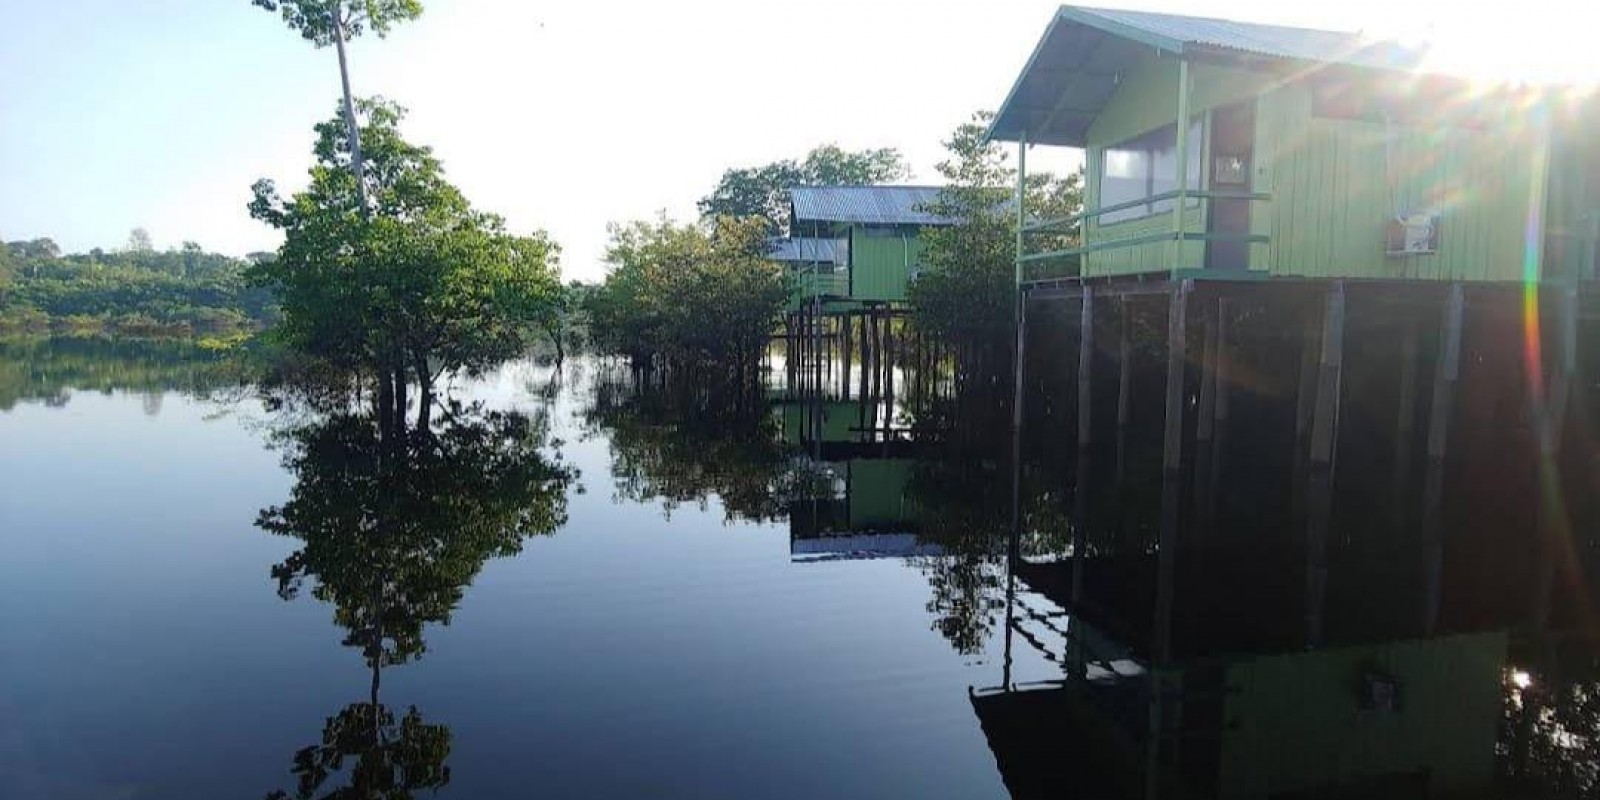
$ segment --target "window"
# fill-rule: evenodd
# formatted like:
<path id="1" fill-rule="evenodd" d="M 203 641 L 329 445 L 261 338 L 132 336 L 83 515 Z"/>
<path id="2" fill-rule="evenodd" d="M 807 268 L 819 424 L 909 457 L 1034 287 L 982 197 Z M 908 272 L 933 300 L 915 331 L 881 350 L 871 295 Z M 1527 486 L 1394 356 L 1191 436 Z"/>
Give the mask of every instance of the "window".
<path id="1" fill-rule="evenodd" d="M 1099 192 L 1099 204 L 1102 208 L 1136 201 L 1178 189 L 1177 172 L 1176 125 L 1171 125 L 1106 148 L 1102 151 Z M 1174 201 L 1167 199 L 1153 202 L 1147 202 L 1099 216 L 1100 224 L 1110 224 L 1172 211 Z M 1199 190 L 1201 182 L 1202 126 L 1198 120 L 1191 125 L 1188 135 L 1187 188 Z M 1198 207 L 1198 199 L 1189 200 L 1189 207 Z"/>

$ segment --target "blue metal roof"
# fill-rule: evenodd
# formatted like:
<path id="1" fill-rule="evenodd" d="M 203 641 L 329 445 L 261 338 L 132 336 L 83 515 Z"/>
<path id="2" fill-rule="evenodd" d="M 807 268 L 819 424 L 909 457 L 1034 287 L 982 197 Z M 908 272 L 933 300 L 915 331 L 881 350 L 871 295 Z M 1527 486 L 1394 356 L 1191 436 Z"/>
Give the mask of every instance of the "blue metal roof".
<path id="1" fill-rule="evenodd" d="M 805 237 L 789 238 L 775 237 L 769 240 L 768 258 L 773 261 L 811 263 L 840 263 L 843 249 L 834 239 Z"/>
<path id="2" fill-rule="evenodd" d="M 943 187 L 931 186 L 831 186 L 827 187 L 797 187 L 789 190 L 793 222 L 817 222 L 848 223 L 872 225 L 903 225 L 936 226 L 953 224 L 953 220 L 922 210 L 936 202 Z"/>
<path id="3" fill-rule="evenodd" d="M 1425 52 L 1354 32 L 1329 31 L 1160 13 L 1063 6 L 1057 12 L 992 123 L 988 135 L 993 140 L 1016 141 L 1025 133 L 1029 142 L 1083 147 L 1089 126 L 1113 96 L 1122 73 L 1149 57 L 1151 50 L 1178 56 L 1229 55 L 1318 64 L 1340 64 L 1385 70 L 1414 71 Z"/>

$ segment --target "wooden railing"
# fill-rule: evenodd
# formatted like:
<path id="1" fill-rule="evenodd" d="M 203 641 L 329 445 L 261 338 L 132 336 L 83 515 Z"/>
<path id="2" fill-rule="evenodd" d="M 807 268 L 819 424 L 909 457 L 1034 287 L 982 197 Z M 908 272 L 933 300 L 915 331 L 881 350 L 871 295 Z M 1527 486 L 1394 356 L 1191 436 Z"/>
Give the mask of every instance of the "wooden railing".
<path id="1" fill-rule="evenodd" d="M 1262 234 L 1214 233 L 1179 230 L 1175 228 L 1113 239 L 1100 240 L 1065 249 L 1019 254 L 1018 261 L 1023 265 L 1058 259 L 1077 257 L 1104 251 L 1172 241 L 1229 242 L 1242 242 L 1248 245 L 1268 244 L 1271 237 Z M 1116 212 L 1162 202 L 1183 202 L 1193 198 L 1201 201 L 1222 200 L 1240 200 L 1252 202 L 1271 201 L 1271 193 L 1210 190 L 1174 190 L 1135 200 L 1087 210 L 1068 216 L 1044 220 L 1023 226 L 1024 233 L 1059 230 Z M 1182 265 L 1172 264 L 1173 269 Z M 1083 269 L 1080 261 L 1079 272 Z"/>

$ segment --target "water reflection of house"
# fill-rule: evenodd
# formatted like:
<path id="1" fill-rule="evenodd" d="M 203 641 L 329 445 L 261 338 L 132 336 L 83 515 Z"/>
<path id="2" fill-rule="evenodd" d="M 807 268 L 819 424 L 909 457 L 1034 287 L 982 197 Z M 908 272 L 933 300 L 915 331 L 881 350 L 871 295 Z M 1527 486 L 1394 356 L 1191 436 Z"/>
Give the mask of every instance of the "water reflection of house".
<path id="1" fill-rule="evenodd" d="M 1500 704 L 1501 672 L 1508 640 L 1503 632 L 1468 633 L 1429 639 L 1403 639 L 1302 651 L 1268 651 L 1159 662 L 1093 627 L 1019 580 L 1007 608 L 1007 648 L 1000 685 L 971 692 L 972 704 L 1013 797 L 1417 798 L 1490 796 Z M 1054 676 L 1032 682 L 1011 674 L 1012 646 L 1034 648 L 1053 665 Z"/>
<path id="2" fill-rule="evenodd" d="M 908 492 L 915 461 L 908 458 L 874 458 L 856 457 L 819 464 L 832 478 L 811 496 L 790 503 L 791 555 L 795 561 L 806 561 L 938 555 L 944 551 L 938 543 L 925 540 L 921 535 L 923 510 Z"/>

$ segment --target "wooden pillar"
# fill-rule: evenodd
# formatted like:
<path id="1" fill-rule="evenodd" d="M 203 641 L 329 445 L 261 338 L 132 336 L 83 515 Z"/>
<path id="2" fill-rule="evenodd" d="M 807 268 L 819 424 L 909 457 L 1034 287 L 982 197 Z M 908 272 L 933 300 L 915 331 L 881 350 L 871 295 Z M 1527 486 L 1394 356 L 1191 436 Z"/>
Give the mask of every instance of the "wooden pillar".
<path id="1" fill-rule="evenodd" d="M 1291 526 L 1303 525 L 1305 517 L 1306 489 L 1308 485 L 1308 445 L 1311 432 L 1312 417 L 1315 407 L 1315 393 L 1318 374 L 1317 370 L 1321 322 L 1317 314 L 1306 314 L 1301 344 L 1301 360 L 1297 390 L 1297 402 L 1295 414 L 1295 439 L 1291 462 L 1293 466 L 1291 482 Z"/>
<path id="2" fill-rule="evenodd" d="M 1089 522 L 1089 496 L 1091 487 L 1092 399 L 1092 383 L 1094 350 L 1093 331 L 1094 294 L 1092 286 L 1084 285 L 1081 299 L 1080 330 L 1077 376 L 1077 451 L 1072 528 L 1073 558 L 1071 596 L 1074 603 L 1081 601 Z"/>
<path id="3" fill-rule="evenodd" d="M 1324 313 L 1316 394 L 1310 440 L 1308 502 L 1306 528 L 1306 635 L 1308 647 L 1320 644 L 1324 635 L 1324 609 L 1327 579 L 1327 542 L 1332 506 L 1332 484 L 1335 470 L 1344 338 L 1346 298 L 1344 284 L 1340 281 L 1333 284 L 1328 291 Z"/>
<path id="4" fill-rule="evenodd" d="M 1442 596 L 1443 543 L 1441 517 L 1445 463 L 1450 420 L 1453 412 L 1456 385 L 1459 377 L 1460 347 L 1463 323 L 1464 291 L 1460 283 L 1448 287 L 1444 308 L 1428 423 L 1427 464 L 1424 486 L 1421 534 L 1424 545 L 1424 633 L 1431 636 L 1438 628 Z"/>
<path id="5" fill-rule="evenodd" d="M 1397 416 L 1395 432 L 1393 478 L 1391 497 L 1394 535 L 1404 535 L 1410 516 L 1407 512 L 1409 506 L 1412 444 L 1415 436 L 1417 389 L 1417 365 L 1419 353 L 1418 331 L 1415 317 L 1405 311 L 1401 339 Z"/>
<path id="6" fill-rule="evenodd" d="M 1207 309 L 1204 322 L 1204 342 L 1201 363 L 1201 377 L 1196 424 L 1196 446 L 1194 462 L 1193 504 L 1195 525 L 1189 536 L 1190 541 L 1197 541 L 1210 535 L 1206 521 L 1209 510 L 1207 506 L 1210 477 L 1211 455 L 1216 393 L 1216 369 L 1218 342 L 1216 317 L 1213 309 Z"/>
<path id="7" fill-rule="evenodd" d="M 873 342 L 874 364 L 873 362 L 871 393 L 871 405 L 868 416 L 868 423 L 863 429 L 870 440 L 871 432 L 876 430 L 882 397 L 882 363 L 884 359 L 885 350 L 881 336 L 880 313 L 875 306 L 871 311 L 871 335 Z"/>
<path id="8" fill-rule="evenodd" d="M 1556 336 L 1551 338 L 1556 350 L 1543 400 L 1534 407 L 1539 438 L 1539 470 L 1540 502 L 1537 509 L 1539 557 L 1539 568 L 1532 608 L 1532 624 L 1538 629 L 1547 628 L 1564 542 L 1569 540 L 1572 528 L 1561 466 L 1561 458 L 1567 411 L 1577 369 L 1577 293 L 1575 287 L 1567 286 L 1557 291 Z M 1527 365 L 1531 370 L 1541 365 Z"/>
<path id="9" fill-rule="evenodd" d="M 1182 441 L 1184 425 L 1185 373 L 1188 299 L 1193 282 L 1185 280 L 1169 292 L 1168 345 L 1164 419 L 1162 507 L 1158 549 L 1157 588 L 1154 652 L 1158 661 L 1165 663 L 1171 656 L 1172 611 L 1174 602 L 1176 562 L 1180 530 L 1182 498 Z"/>
<path id="10" fill-rule="evenodd" d="M 1021 500 L 1021 481 L 1022 471 L 1021 440 L 1023 424 L 1024 384 L 1024 368 L 1026 356 L 1027 307 L 1027 293 L 1019 288 L 1013 357 L 1014 365 L 1013 402 L 1011 432 L 1011 544 L 1009 558 L 1010 565 L 1013 570 L 1018 556 L 1017 547 L 1022 527 Z"/>
<path id="11" fill-rule="evenodd" d="M 894 372 L 896 353 L 896 340 L 893 329 L 894 314 L 892 309 L 886 309 L 885 315 L 884 336 L 885 408 L 883 426 L 883 438 L 886 445 L 891 436 L 895 404 L 895 385 Z"/>
<path id="12" fill-rule="evenodd" d="M 1119 300 L 1118 385 L 1118 393 L 1116 427 L 1116 481 L 1119 491 L 1126 475 L 1126 434 L 1131 421 L 1131 344 L 1130 333 L 1131 321 L 1130 314 L 1132 309 L 1127 298 L 1122 296 Z"/>
<path id="13" fill-rule="evenodd" d="M 860 330 L 861 363 L 859 376 L 857 437 L 860 437 L 867 428 L 870 398 L 869 383 L 874 353 L 871 331 L 869 324 L 870 316 L 870 308 L 864 308 L 859 316 Z"/>
<path id="14" fill-rule="evenodd" d="M 1202 521 L 1209 531 L 1214 524 L 1220 500 L 1227 443 L 1228 424 L 1231 411 L 1231 387 L 1232 355 L 1229 349 L 1230 335 L 1229 305 L 1226 298 L 1219 298 L 1217 304 L 1217 349 L 1215 365 L 1215 395 L 1213 411 L 1213 432 L 1211 456 L 1206 493 L 1205 515 Z"/>
<path id="15" fill-rule="evenodd" d="M 853 329 L 853 315 L 847 311 L 839 319 L 840 342 L 841 378 L 841 399 L 847 403 L 851 397 L 851 390 L 850 381 L 852 369 Z"/>

